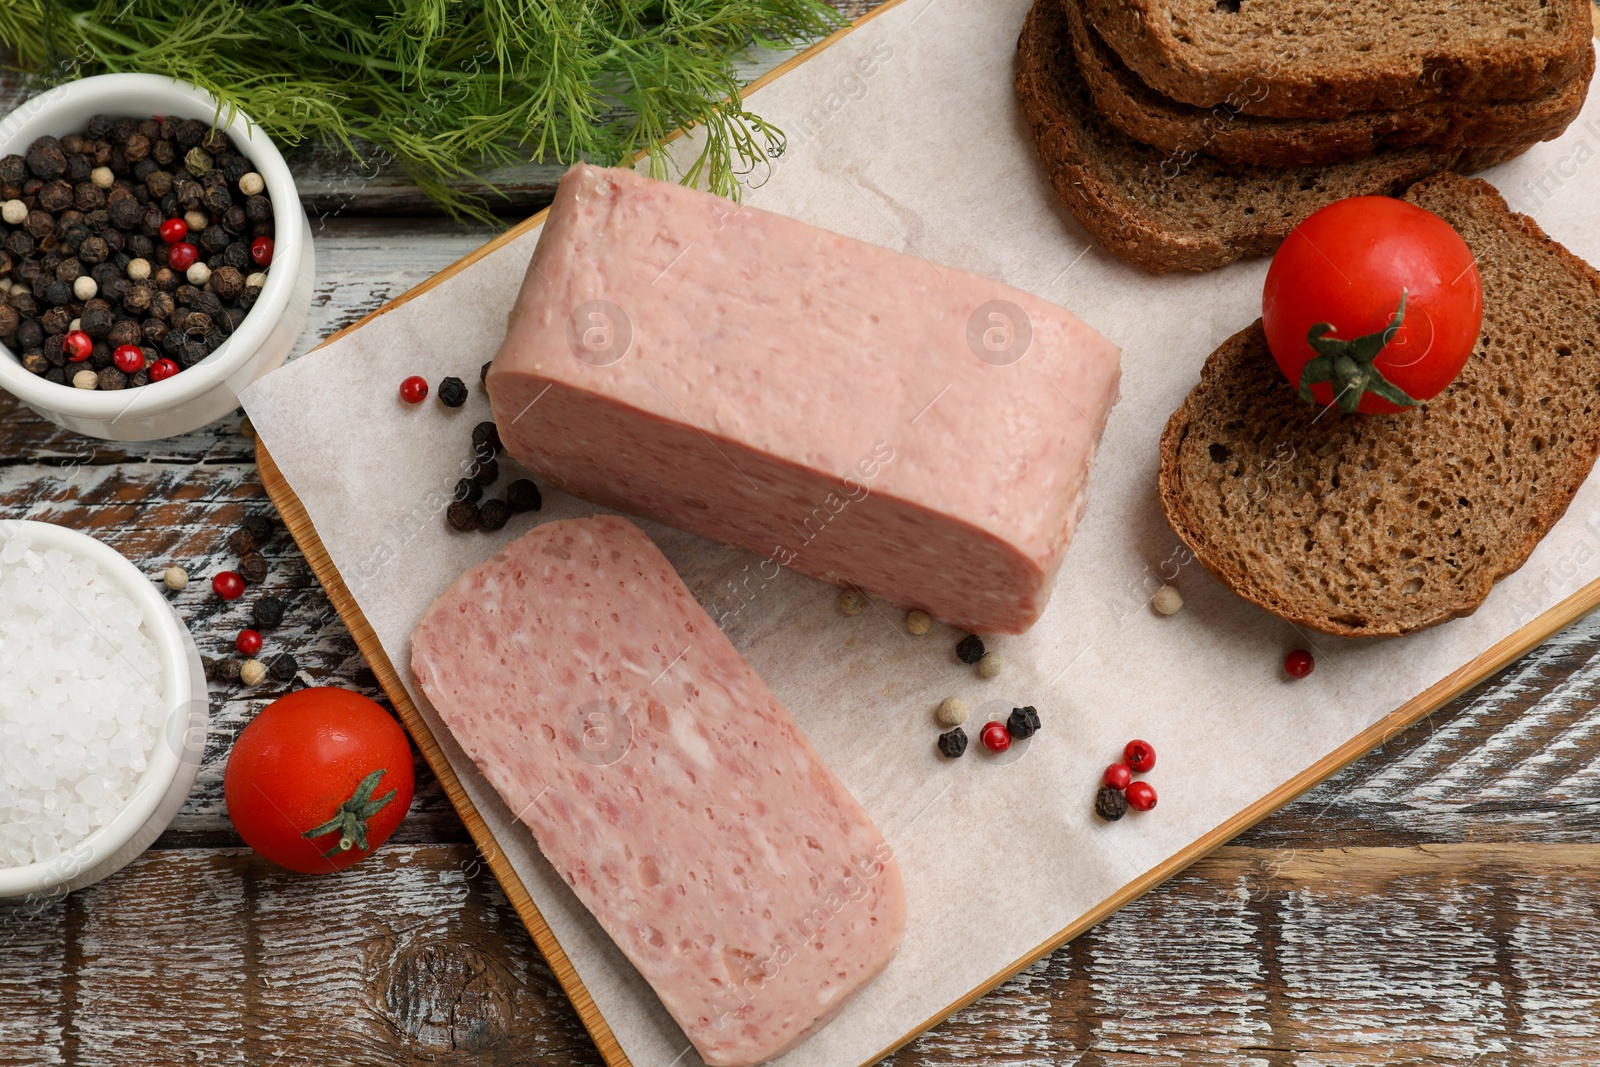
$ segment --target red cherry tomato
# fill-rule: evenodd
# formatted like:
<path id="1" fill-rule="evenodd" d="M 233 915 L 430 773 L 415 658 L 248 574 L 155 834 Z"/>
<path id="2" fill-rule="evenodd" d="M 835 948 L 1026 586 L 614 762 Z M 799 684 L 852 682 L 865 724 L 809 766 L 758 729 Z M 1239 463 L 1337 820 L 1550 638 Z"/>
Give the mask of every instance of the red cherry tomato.
<path id="1" fill-rule="evenodd" d="M 1299 389 L 1305 376 L 1312 402 L 1322 406 L 1337 403 L 1341 412 L 1393 413 L 1438 395 L 1459 375 L 1479 336 L 1483 307 L 1482 287 L 1472 252 L 1450 224 L 1423 208 L 1389 197 L 1354 197 L 1323 207 L 1294 229 L 1275 255 L 1266 279 L 1263 301 L 1263 327 L 1273 356 L 1292 385 Z M 1340 372 L 1337 352 L 1357 357 Z M 1315 329 L 1320 337 L 1314 346 L 1308 337 Z"/>
<path id="2" fill-rule="evenodd" d="M 1125 790 L 1131 782 L 1131 769 L 1124 763 L 1117 763 L 1107 767 L 1103 778 L 1105 786 L 1117 790 Z"/>
<path id="3" fill-rule="evenodd" d="M 187 242 L 180 242 L 170 246 L 168 253 L 168 265 L 175 271 L 184 272 L 195 263 L 198 257 L 198 251 L 194 245 Z"/>
<path id="4" fill-rule="evenodd" d="M 1148 811 L 1153 809 L 1157 803 L 1156 790 L 1146 781 L 1134 781 L 1126 788 L 1126 796 L 1129 807 L 1139 811 Z"/>
<path id="5" fill-rule="evenodd" d="M 229 756 L 224 777 L 225 800 L 230 819 L 247 844 L 261 856 L 281 866 L 304 873 L 327 873 L 355 864 L 383 844 L 403 820 L 415 791 L 412 755 L 403 729 L 381 706 L 358 694 L 335 688 L 307 688 L 290 694 L 265 707 L 240 733 Z"/>
<path id="6" fill-rule="evenodd" d="M 1146 773 L 1156 765 L 1156 754 L 1152 745 L 1142 740 L 1132 740 L 1125 746 L 1124 760 L 1130 770 L 1136 773 Z"/>

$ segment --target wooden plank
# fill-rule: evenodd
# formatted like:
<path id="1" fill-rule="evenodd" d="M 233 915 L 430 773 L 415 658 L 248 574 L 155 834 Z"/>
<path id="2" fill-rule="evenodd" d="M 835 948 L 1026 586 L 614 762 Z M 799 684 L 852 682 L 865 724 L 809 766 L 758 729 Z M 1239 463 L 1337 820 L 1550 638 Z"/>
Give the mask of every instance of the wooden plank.
<path id="1" fill-rule="evenodd" d="M 1504 844 L 1352 849 L 1221 849 L 890 1058 L 892 1067 L 1180 1064 L 1593 1064 L 1600 1057 L 1600 844 Z M 519 918 L 469 845 L 392 845 L 337 877 L 309 878 L 282 873 L 241 850 L 153 851 L 117 877 L 14 923 L 0 910 L 0 1066 L 53 1062 L 85 1066 L 149 1061 L 296 1065 L 353 1063 L 594 1067 L 600 1062 L 554 977 L 520 929 Z"/>

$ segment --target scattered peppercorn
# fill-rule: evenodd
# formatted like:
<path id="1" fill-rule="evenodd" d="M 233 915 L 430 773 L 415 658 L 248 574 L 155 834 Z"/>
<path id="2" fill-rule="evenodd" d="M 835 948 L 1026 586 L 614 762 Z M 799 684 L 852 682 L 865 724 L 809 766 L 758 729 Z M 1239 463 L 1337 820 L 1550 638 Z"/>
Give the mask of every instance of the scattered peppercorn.
<path id="1" fill-rule="evenodd" d="M 230 571 L 223 571 L 214 576 L 212 582 L 213 591 L 224 600 L 235 600 L 244 592 L 245 583 L 238 573 Z"/>
<path id="2" fill-rule="evenodd" d="M 418 375 L 412 375 L 402 381 L 399 388 L 399 396 L 405 403 L 414 405 L 422 402 L 428 394 L 429 388 L 426 379 Z"/>
<path id="3" fill-rule="evenodd" d="M 479 506 L 478 524 L 480 529 L 487 532 L 494 532 L 503 528 L 509 519 L 511 513 L 509 508 L 503 501 L 496 499 L 491 499 Z"/>
<path id="4" fill-rule="evenodd" d="M 1104 821 L 1113 822 L 1120 820 L 1128 811 L 1128 800 L 1122 791 L 1105 785 L 1097 791 L 1095 803 L 1095 814 Z"/>
<path id="5" fill-rule="evenodd" d="M 175 565 L 167 568 L 163 574 L 163 583 L 167 589 L 177 592 L 186 588 L 189 579 L 186 571 L 182 568 Z"/>
<path id="6" fill-rule="evenodd" d="M 261 596 L 252 607 L 251 618 L 256 627 L 262 629 L 271 629 L 281 624 L 285 614 L 285 605 L 281 599 L 271 596 Z"/>
<path id="7" fill-rule="evenodd" d="M 482 486 L 492 485 L 498 478 L 499 472 L 498 461 L 494 459 L 488 459 L 478 465 L 473 477 Z"/>
<path id="8" fill-rule="evenodd" d="M 270 266 L 274 253 L 274 240 L 268 236 L 258 236 L 252 242 L 250 248 L 251 259 L 262 268 Z"/>
<path id="9" fill-rule="evenodd" d="M 1000 673 L 1004 665 L 1004 658 L 999 652 L 989 651 L 977 662 L 977 672 L 980 677 L 987 679 L 995 677 Z"/>
<path id="10" fill-rule="evenodd" d="M 486 384 L 486 378 L 489 371 L 492 366 L 493 362 L 492 360 L 482 364 L 480 370 L 480 384 Z"/>
<path id="11" fill-rule="evenodd" d="M 242 518 L 239 525 L 251 534 L 257 548 L 266 544 L 270 539 L 274 529 L 274 522 L 268 515 L 261 513 L 252 513 Z"/>
<path id="12" fill-rule="evenodd" d="M 257 552 L 246 555 L 240 559 L 238 566 L 239 574 L 248 582 L 252 584 L 259 584 L 265 580 L 269 571 L 269 565 L 264 556 Z"/>
<path id="13" fill-rule="evenodd" d="M 907 612 L 905 621 L 907 632 L 918 636 L 927 634 L 931 628 L 932 622 L 931 616 L 926 612 L 919 609 L 913 609 Z"/>
<path id="14" fill-rule="evenodd" d="M 1006 731 L 1013 738 L 1020 740 L 1029 738 L 1040 730 L 1040 720 L 1036 710 L 1032 705 L 1012 709 L 1006 723 Z"/>
<path id="15" fill-rule="evenodd" d="M 1154 768 L 1156 764 L 1156 754 L 1152 745 L 1145 741 L 1136 739 L 1127 743 L 1124 752 L 1124 761 L 1131 771 L 1135 773 L 1145 773 Z"/>
<path id="16" fill-rule="evenodd" d="M 1103 783 L 1106 787 L 1118 790 L 1125 790 L 1132 779 L 1130 768 L 1124 763 L 1119 763 L 1108 766 L 1103 776 Z"/>
<path id="17" fill-rule="evenodd" d="M 472 433 L 472 439 L 474 450 L 477 454 L 493 456 L 501 450 L 502 445 L 496 424 L 490 421 L 485 421 L 476 425 Z"/>
<path id="18" fill-rule="evenodd" d="M 86 390 L 94 390 L 98 388 L 99 382 L 98 374 L 94 370 L 85 368 L 76 372 L 72 379 L 72 385 L 76 388 Z"/>
<path id="19" fill-rule="evenodd" d="M 977 634 L 968 634 L 956 645 L 956 656 L 962 662 L 968 664 L 975 664 L 985 656 L 985 644 Z"/>
<path id="20" fill-rule="evenodd" d="M 1314 660 L 1311 654 L 1307 650 L 1297 649 L 1287 654 L 1284 661 L 1284 670 L 1291 678 L 1300 679 L 1309 675 L 1314 669 Z"/>
<path id="21" fill-rule="evenodd" d="M 938 736 L 937 745 L 939 752 L 947 758 L 953 759 L 961 757 L 966 751 L 968 744 L 968 738 L 966 732 L 958 726 Z"/>
<path id="22" fill-rule="evenodd" d="M 838 596 L 838 603 L 841 610 L 846 616 L 860 616 L 866 608 L 866 599 L 859 591 L 852 589 L 843 589 Z"/>
<path id="23" fill-rule="evenodd" d="M 940 703 L 936 712 L 936 716 L 941 725 L 952 726 L 958 726 L 965 722 L 968 715 L 968 708 L 964 701 L 957 697 L 952 696 L 946 698 Z"/>
<path id="24" fill-rule="evenodd" d="M 241 527 L 233 531 L 229 538 L 228 544 L 231 552 L 239 556 L 248 555 L 256 550 L 257 544 L 253 534 L 247 529 Z"/>
<path id="25" fill-rule="evenodd" d="M 1009 749 L 1012 739 L 1005 725 L 997 721 L 992 721 L 985 724 L 980 733 L 980 739 L 985 747 L 996 753 L 1003 753 Z"/>
<path id="26" fill-rule="evenodd" d="M 244 662 L 240 667 L 239 680 L 247 686 L 255 686 L 265 679 L 267 671 L 265 667 L 259 660 L 251 659 Z"/>
<path id="27" fill-rule="evenodd" d="M 477 529 L 479 521 L 479 510 L 477 505 L 470 501 L 458 500 L 451 503 L 447 509 L 447 521 L 452 528 L 460 532 L 470 532 Z"/>
<path id="28" fill-rule="evenodd" d="M 1164 585 L 1157 590 L 1152 600 L 1152 605 L 1156 611 L 1163 615 L 1173 615 L 1183 607 L 1183 598 L 1175 587 L 1168 585 Z"/>
<path id="29" fill-rule="evenodd" d="M 1134 781 L 1129 784 L 1124 793 L 1128 806 L 1140 812 L 1152 810 L 1157 805 L 1157 796 L 1154 788 L 1146 781 Z"/>
<path id="30" fill-rule="evenodd" d="M 461 478 L 456 484 L 454 496 L 455 500 L 475 503 L 480 500 L 483 494 L 483 488 L 473 478 Z"/>
<path id="31" fill-rule="evenodd" d="M 222 660 L 217 664 L 216 673 L 218 680 L 229 682 L 240 680 L 244 663 L 237 658 L 229 657 Z"/>
<path id="32" fill-rule="evenodd" d="M 542 506 L 541 494 L 535 483 L 528 479 L 518 479 L 508 484 L 505 494 L 506 502 L 512 513 L 517 514 L 540 510 Z"/>
<path id="33" fill-rule="evenodd" d="M 268 669 L 270 674 L 273 679 L 283 682 L 291 681 L 298 672 L 298 663 L 292 655 L 285 653 L 274 659 Z"/>
<path id="34" fill-rule="evenodd" d="M 240 653 L 247 656 L 254 656 L 261 649 L 263 642 L 261 634 L 253 629 L 245 629 L 240 632 L 236 639 L 235 646 Z"/>
<path id="35" fill-rule="evenodd" d="M 440 403 L 449 408 L 459 408 L 467 401 L 468 393 L 465 385 L 459 377 L 445 377 L 439 384 L 438 395 Z"/>

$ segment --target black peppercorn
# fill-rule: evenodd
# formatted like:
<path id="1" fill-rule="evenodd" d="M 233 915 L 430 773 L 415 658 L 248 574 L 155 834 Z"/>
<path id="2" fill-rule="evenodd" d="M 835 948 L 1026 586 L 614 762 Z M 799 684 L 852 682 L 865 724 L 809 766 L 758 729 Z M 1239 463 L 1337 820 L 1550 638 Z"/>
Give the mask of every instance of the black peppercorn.
<path id="1" fill-rule="evenodd" d="M 245 203 L 246 218 L 253 223 L 263 223 L 270 222 L 272 218 L 272 210 L 270 200 L 265 196 L 257 194 L 247 197 Z"/>
<path id="2" fill-rule="evenodd" d="M 19 186 L 29 178 L 28 168 L 25 159 L 21 156 L 13 153 L 0 158 L 0 181 L 8 185 L 15 185 Z"/>
<path id="3" fill-rule="evenodd" d="M 178 361 L 182 369 L 189 369 L 202 361 L 211 353 L 203 341 L 190 340 L 182 344 L 178 354 Z"/>
<path id="4" fill-rule="evenodd" d="M 114 201 L 107 207 L 108 222 L 123 229 L 137 229 L 143 224 L 146 208 L 135 198 L 131 197 Z"/>
<path id="5" fill-rule="evenodd" d="M 265 513 L 256 512 L 243 517 L 240 522 L 241 527 L 250 532 L 258 546 L 268 543 L 275 529 L 274 519 Z"/>
<path id="6" fill-rule="evenodd" d="M 131 314 L 142 315 L 150 310 L 153 296 L 153 289 L 143 281 L 129 286 L 122 299 L 123 309 Z"/>
<path id="7" fill-rule="evenodd" d="M 1012 738 L 1020 740 L 1033 736 L 1040 728 L 1040 720 L 1036 710 L 1032 705 L 1013 709 L 1008 718 L 1006 725 L 1007 732 Z"/>
<path id="8" fill-rule="evenodd" d="M 480 384 L 486 384 L 486 378 L 489 371 L 493 364 L 493 360 L 483 363 L 480 369 Z"/>
<path id="9" fill-rule="evenodd" d="M 71 283 L 60 281 L 52 281 L 44 288 L 43 301 L 47 306 L 58 307 L 71 303 L 74 297 L 73 290 Z"/>
<path id="10" fill-rule="evenodd" d="M 164 320 L 151 317 L 142 323 L 142 329 L 146 342 L 153 345 L 159 345 L 168 334 L 168 325 Z"/>
<path id="11" fill-rule="evenodd" d="M 50 365 L 40 350 L 31 350 L 23 354 L 21 361 L 25 369 L 37 375 L 42 375 L 50 369 Z"/>
<path id="12" fill-rule="evenodd" d="M 238 556 L 246 556 L 256 551 L 257 544 L 253 535 L 250 531 L 241 527 L 233 531 L 229 538 L 228 544 L 231 552 Z"/>
<path id="13" fill-rule="evenodd" d="M 244 272 L 250 269 L 252 262 L 247 244 L 242 241 L 234 241 L 225 248 L 222 255 L 222 259 L 224 266 Z"/>
<path id="14" fill-rule="evenodd" d="M 454 495 L 456 500 L 476 503 L 483 496 L 483 487 L 471 478 L 462 478 L 457 482 Z"/>
<path id="15" fill-rule="evenodd" d="M 452 528 L 460 532 L 471 532 L 477 528 L 479 519 L 479 513 L 477 505 L 470 501 L 458 500 L 451 503 L 447 509 L 447 521 Z"/>
<path id="16" fill-rule="evenodd" d="M 142 331 L 137 322 L 126 319 L 116 321 L 107 337 L 107 341 L 114 349 L 127 345 L 139 345 L 143 340 Z"/>
<path id="17" fill-rule="evenodd" d="M 220 680 L 226 682 L 234 682 L 239 680 L 242 664 L 237 658 L 230 657 L 222 660 L 218 665 L 216 674 Z"/>
<path id="18" fill-rule="evenodd" d="M 513 514 L 540 510 L 542 503 L 541 493 L 535 483 L 528 479 L 519 479 L 514 481 L 507 487 L 505 495 L 507 504 Z"/>
<path id="19" fill-rule="evenodd" d="M 498 478 L 499 472 L 498 461 L 494 459 L 489 459 L 479 463 L 473 477 L 480 485 L 487 486 L 492 485 Z"/>
<path id="20" fill-rule="evenodd" d="M 115 322 L 116 317 L 107 301 L 95 298 L 85 302 L 79 316 L 80 328 L 92 338 L 102 338 L 108 335 Z"/>
<path id="21" fill-rule="evenodd" d="M 73 204 L 81 211 L 86 212 L 105 205 L 106 201 L 105 193 L 91 181 L 79 181 L 73 186 L 72 199 Z"/>
<path id="22" fill-rule="evenodd" d="M 953 759 L 961 757 L 966 750 L 968 743 L 968 736 L 962 728 L 958 726 L 945 733 L 939 735 L 937 745 L 939 752 L 947 758 Z"/>
<path id="23" fill-rule="evenodd" d="M 1097 816 L 1103 820 L 1110 822 L 1118 821 L 1125 815 L 1128 809 L 1127 799 L 1123 792 L 1104 785 L 1097 791 L 1094 809 Z"/>
<path id="24" fill-rule="evenodd" d="M 223 266 L 211 274 L 211 285 L 215 296 L 221 300 L 235 300 L 244 290 L 244 277 L 238 269 L 230 266 Z"/>
<path id="25" fill-rule="evenodd" d="M 480 455 L 494 456 L 501 450 L 501 440 L 495 423 L 491 421 L 485 421 L 476 425 L 472 432 L 472 441 L 475 451 Z"/>
<path id="26" fill-rule="evenodd" d="M 209 255 L 222 254 L 232 240 L 231 235 L 220 226 L 208 226 L 199 234 L 198 243 L 201 249 Z"/>
<path id="27" fill-rule="evenodd" d="M 464 404 L 468 395 L 467 390 L 461 379 L 451 376 L 443 379 L 440 383 L 438 389 L 438 397 L 440 402 L 449 408 L 459 408 Z M 214 275 L 212 284 L 216 284 Z"/>
<path id="28" fill-rule="evenodd" d="M 7 303 L 0 303 L 0 338 L 10 337 L 15 331 L 21 320 L 21 316 L 14 307 Z"/>
<path id="29" fill-rule="evenodd" d="M 26 157 L 27 165 L 33 176 L 46 181 L 58 178 L 65 172 L 67 164 L 65 155 L 56 137 L 45 136 L 37 139 L 29 146 Z"/>
<path id="30" fill-rule="evenodd" d="M 108 366 L 101 369 L 98 373 L 99 380 L 98 389 L 105 391 L 121 390 L 127 386 L 127 375 L 114 366 Z"/>
<path id="31" fill-rule="evenodd" d="M 149 371 L 147 367 L 128 377 L 128 387 L 133 388 L 143 387 L 149 383 Z"/>
<path id="32" fill-rule="evenodd" d="M 293 679 L 298 671 L 298 663 L 292 655 L 286 653 L 277 657 L 268 668 L 269 675 L 275 680 L 282 682 L 287 682 Z"/>
<path id="33" fill-rule="evenodd" d="M 36 247 L 36 242 L 32 235 L 21 229 L 16 229 L 6 236 L 4 247 L 7 253 L 16 258 L 21 259 L 32 255 Z"/>
<path id="34" fill-rule="evenodd" d="M 135 132 L 128 137 L 123 147 L 124 158 L 131 164 L 135 164 L 147 158 L 151 148 L 149 139 L 141 133 Z"/>
<path id="35" fill-rule="evenodd" d="M 95 264 L 103 262 L 110 253 L 109 245 L 103 237 L 97 236 L 90 236 L 81 243 L 77 254 L 79 259 L 86 263 Z"/>
<path id="36" fill-rule="evenodd" d="M 504 501 L 496 499 L 492 499 L 483 503 L 479 509 L 479 529 L 490 532 L 497 531 L 505 526 L 511 514 L 510 509 Z"/>
<path id="37" fill-rule="evenodd" d="M 258 552 L 253 552 L 243 556 L 239 561 L 237 568 L 238 573 L 249 583 L 258 584 L 266 579 L 269 569 L 268 561 Z"/>
<path id="38" fill-rule="evenodd" d="M 38 318 L 39 325 L 43 328 L 47 336 L 56 335 L 64 335 L 70 330 L 73 316 L 70 307 L 59 306 L 47 309 Z"/>
<path id="39" fill-rule="evenodd" d="M 267 629 L 280 625 L 284 617 L 285 609 L 283 602 L 278 598 L 270 596 L 262 596 L 253 606 L 251 615 L 252 621 L 258 629 Z"/>
<path id="40" fill-rule="evenodd" d="M 37 239 L 43 239 L 54 231 L 56 227 L 56 221 L 53 215 L 47 210 L 36 209 L 29 212 L 23 223 L 23 228 L 32 236 Z"/>
<path id="41" fill-rule="evenodd" d="M 66 373 L 63 367 L 53 366 L 44 375 L 45 379 L 53 383 L 63 385 L 67 384 L 67 380 Z"/>
<path id="42" fill-rule="evenodd" d="M 24 349 L 42 347 L 45 337 L 45 333 L 38 320 L 25 320 L 17 327 L 15 335 L 17 345 Z"/>
<path id="43" fill-rule="evenodd" d="M 968 664 L 975 664 L 985 656 L 985 644 L 977 634 L 968 634 L 956 645 L 956 656 L 962 662 Z"/>

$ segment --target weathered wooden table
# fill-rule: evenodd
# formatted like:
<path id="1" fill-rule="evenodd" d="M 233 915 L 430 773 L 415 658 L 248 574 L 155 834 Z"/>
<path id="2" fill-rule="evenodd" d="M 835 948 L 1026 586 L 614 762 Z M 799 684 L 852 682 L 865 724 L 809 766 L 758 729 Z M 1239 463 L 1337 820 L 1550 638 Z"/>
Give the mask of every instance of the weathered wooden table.
<path id="1" fill-rule="evenodd" d="M 1337 1064 L 1387 1062 L 1491 1065 L 1600 1062 L 1600 618 L 1582 622 L 891 1058 L 896 1067 L 972 1064 Z M 537 1065 L 587 1067 L 600 1062 L 580 1023 L 420 760 L 417 800 L 395 839 L 372 859 L 333 878 L 282 873 L 242 848 L 224 813 L 220 779 L 231 739 L 284 685 L 212 684 L 213 731 L 195 793 L 149 854 L 109 880 L 36 912 L 0 906 L 0 1065 L 141 1063 Z M 0 516 L 49 520 L 93 532 L 154 572 L 175 561 L 201 577 L 231 562 L 225 538 L 243 514 L 268 508 L 238 415 L 186 437 L 144 445 L 108 445 L 60 431 L 0 393 Z M 301 351 L 477 247 L 491 233 L 426 216 L 427 201 L 402 180 L 306 153 L 295 164 L 315 232 L 320 277 Z M 289 618 L 268 640 L 299 658 L 298 684 L 340 685 L 383 697 L 293 543 L 282 535 L 268 549 L 270 591 L 289 601 Z M 205 652 L 221 655 L 243 617 L 196 581 L 175 600 Z M 515 172 L 514 213 L 546 202 L 556 170 L 528 168 Z M 974 910 L 1027 907 L 1027 901 L 972 901 Z M 983 931 L 952 930 L 952 950 Z"/>

